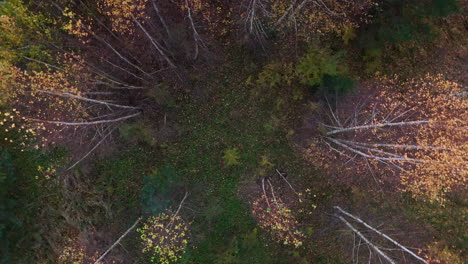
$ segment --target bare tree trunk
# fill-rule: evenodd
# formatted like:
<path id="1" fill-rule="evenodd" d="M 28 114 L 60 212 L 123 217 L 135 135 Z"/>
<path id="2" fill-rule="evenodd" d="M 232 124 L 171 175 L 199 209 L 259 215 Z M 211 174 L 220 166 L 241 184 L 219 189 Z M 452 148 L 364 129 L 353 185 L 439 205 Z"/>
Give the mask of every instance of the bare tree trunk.
<path id="1" fill-rule="evenodd" d="M 299 11 L 300 13 L 300 10 L 308 3 L 312 1 L 310 0 L 304 0 L 290 15 L 288 19 L 288 20 L 292 20 Z"/>
<path id="2" fill-rule="evenodd" d="M 175 218 L 179 213 L 181 209 L 184 202 L 188 196 L 189 194 L 190 193 L 186 192 L 183 198 L 180 203 L 178 208 L 174 215 L 170 218 L 172 218 L 170 222 L 167 227 L 168 230 L 170 230 L 172 226 L 173 222 Z"/>
<path id="3" fill-rule="evenodd" d="M 61 71 L 63 72 L 64 70 L 63 69 L 59 67 L 42 61 L 32 58 L 24 56 L 22 57 L 24 58 L 31 61 L 45 65 L 48 67 L 50 67 L 56 70 Z"/>
<path id="4" fill-rule="evenodd" d="M 172 35 L 165 21 L 160 13 L 159 9 L 156 4 L 156 0 L 152 0 L 152 3 L 153 7 L 157 14 L 159 19 L 160 19 L 161 23 L 163 26 L 169 38 L 172 38 Z"/>
<path id="5" fill-rule="evenodd" d="M 138 79 L 144 81 L 144 79 L 135 74 L 124 68 L 118 65 L 113 63 L 107 59 L 105 59 L 106 62 L 112 66 L 120 70 L 125 72 Z"/>
<path id="6" fill-rule="evenodd" d="M 392 264 L 396 264 L 397 263 L 393 260 L 383 252 L 360 232 L 347 221 L 341 216 L 338 216 L 338 220 L 339 219 L 350 229 L 372 248 L 374 251 L 385 259 L 390 263 Z"/>
<path id="7" fill-rule="evenodd" d="M 131 16 L 133 20 L 140 28 L 145 34 L 152 44 L 157 50 L 160 54 L 167 62 L 172 68 L 176 68 L 175 64 L 170 59 L 163 50 L 162 46 L 152 37 L 137 19 L 132 15 Z"/>
<path id="8" fill-rule="evenodd" d="M 366 227 L 367 228 L 373 231 L 379 235 L 383 237 L 389 241 L 414 257 L 422 262 L 426 264 L 428 264 L 427 261 L 417 255 L 402 245 L 385 234 L 374 228 L 359 218 L 347 212 L 340 207 L 338 206 L 334 206 L 335 210 L 336 209 L 347 216 L 348 216 Z"/>
<path id="9" fill-rule="evenodd" d="M 65 92 L 66 93 L 57 93 L 49 91 L 43 90 L 38 90 L 38 92 L 44 93 L 52 95 L 58 96 L 75 99 L 104 105 L 108 106 L 112 106 L 125 109 L 141 109 L 138 107 L 128 106 L 117 104 L 106 102 L 101 100 L 97 100 L 84 97 Z"/>
<path id="10" fill-rule="evenodd" d="M 200 46 L 205 47 L 205 46 L 202 40 L 197 31 L 194 23 L 192 18 L 191 9 L 188 0 L 185 0 L 185 5 L 186 3 L 188 16 L 190 22 L 193 33 L 193 36 L 195 44 L 195 53 L 193 59 L 196 60 L 198 56 L 199 52 L 199 44 L 200 42 Z"/>
<path id="11" fill-rule="evenodd" d="M 279 211 L 281 208 L 278 203 L 274 192 L 273 186 L 270 181 L 269 179 L 265 180 L 267 181 L 270 187 L 273 199 L 278 208 Z"/>
<path id="12" fill-rule="evenodd" d="M 421 160 L 419 160 L 402 157 L 390 157 L 392 158 L 378 156 L 374 155 L 370 155 L 355 149 L 347 145 L 342 143 L 339 141 L 332 138 L 327 138 L 327 139 L 340 146 L 354 153 L 361 155 L 361 156 L 369 159 L 373 159 L 379 161 L 401 161 L 406 162 L 410 161 L 415 162 L 424 162 Z"/>
<path id="13" fill-rule="evenodd" d="M 26 120 L 37 122 L 53 124 L 61 125 L 74 126 L 85 126 L 101 124 L 114 123 L 121 121 L 123 121 L 137 116 L 141 114 L 141 112 L 139 112 L 133 114 L 114 119 L 107 120 L 103 120 L 88 122 L 73 122 L 53 121 L 36 119 L 30 118 L 26 118 Z"/>
<path id="14" fill-rule="evenodd" d="M 111 129 L 109 133 L 104 136 L 92 149 L 76 162 L 66 170 L 70 170 L 77 166 L 77 165 L 85 159 L 95 150 L 101 145 L 108 136 L 110 136 L 115 129 L 114 127 L 113 129 Z"/>
<path id="15" fill-rule="evenodd" d="M 294 0 L 293 2 L 288 8 L 282 16 L 277 20 L 276 25 L 279 25 L 290 12 L 294 7 L 297 2 L 297 0 Z"/>
<path id="16" fill-rule="evenodd" d="M 116 240 L 114 244 L 101 255 L 94 263 L 95 264 L 99 264 L 104 258 L 115 246 L 119 244 L 122 239 L 127 235 L 128 235 L 128 233 L 134 229 L 141 220 L 143 218 L 139 217 L 131 227 L 122 235 Z"/>
<path id="17" fill-rule="evenodd" d="M 368 129 L 385 127 L 392 126 L 401 126 L 416 125 L 427 124 L 431 121 L 427 120 L 419 120 L 417 121 L 409 121 L 392 123 L 390 122 L 386 123 L 382 123 L 371 125 L 356 126 L 352 127 L 342 128 L 330 131 L 326 133 L 327 136 L 339 133 L 364 129 Z"/>
<path id="18" fill-rule="evenodd" d="M 264 185 L 265 179 L 266 178 L 262 178 L 262 187 L 264 195 L 265 198 L 268 206 L 269 208 L 270 206 L 266 192 L 265 187 L 265 183 Z"/>

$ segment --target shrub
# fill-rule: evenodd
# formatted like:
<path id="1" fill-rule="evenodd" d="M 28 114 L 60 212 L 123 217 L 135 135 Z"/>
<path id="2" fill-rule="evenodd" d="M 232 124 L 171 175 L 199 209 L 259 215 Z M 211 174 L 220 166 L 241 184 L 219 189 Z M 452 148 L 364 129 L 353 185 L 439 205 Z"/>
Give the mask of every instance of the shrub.
<path id="1" fill-rule="evenodd" d="M 169 206 L 170 200 L 170 195 L 175 183 L 176 174 L 174 168 L 168 166 L 164 166 L 161 170 L 157 170 L 152 173 L 152 175 L 146 176 L 143 177 L 143 186 L 140 192 L 140 202 L 143 210 L 151 215 L 156 215 L 162 212 Z"/>
<path id="2" fill-rule="evenodd" d="M 296 73 L 298 78 L 301 83 L 310 86 L 316 86 L 322 84 L 325 76 L 336 76 L 344 73 L 346 68 L 342 66 L 342 59 L 345 53 L 341 52 L 332 55 L 329 50 L 322 49 L 312 46 L 309 50 L 305 56 L 303 56 L 296 67 Z"/>
<path id="3" fill-rule="evenodd" d="M 296 248 L 302 246 L 304 238 L 303 232 L 299 230 L 299 224 L 292 212 L 279 198 L 278 201 L 262 196 L 252 203 L 252 212 L 255 218 L 257 219 L 259 226 L 272 234 L 274 240 L 285 245 L 292 245 Z M 271 207 L 264 202 L 268 199 L 268 203 L 272 205 Z"/>
<path id="4" fill-rule="evenodd" d="M 142 227 L 136 230 L 140 233 L 143 246 L 143 252 L 149 254 L 152 263 L 159 263 L 166 264 L 175 262 L 180 259 L 185 252 L 185 249 L 188 242 L 189 225 L 180 216 L 174 215 L 170 212 L 162 213 L 157 216 L 153 216 L 149 217 Z"/>
<path id="5" fill-rule="evenodd" d="M 232 166 L 237 165 L 241 162 L 239 162 L 240 157 L 239 150 L 236 148 L 231 148 L 233 149 L 228 149 L 224 151 L 224 155 L 223 157 L 224 163 L 228 166 Z"/>

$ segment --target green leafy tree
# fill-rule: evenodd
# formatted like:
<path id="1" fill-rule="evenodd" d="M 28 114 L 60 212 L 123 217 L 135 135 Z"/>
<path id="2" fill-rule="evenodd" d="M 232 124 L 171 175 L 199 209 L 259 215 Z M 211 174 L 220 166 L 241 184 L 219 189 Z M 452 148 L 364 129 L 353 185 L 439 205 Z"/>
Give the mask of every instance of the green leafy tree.
<path id="1" fill-rule="evenodd" d="M 44 45 L 45 41 L 52 41 L 55 21 L 48 18 L 38 12 L 31 12 L 27 3 L 21 0 L 8 0 L 0 2 L 0 60 L 6 60 L 12 62 L 31 62 L 25 58 L 30 58 L 45 61 L 49 61 L 50 57 L 49 53 Z"/>

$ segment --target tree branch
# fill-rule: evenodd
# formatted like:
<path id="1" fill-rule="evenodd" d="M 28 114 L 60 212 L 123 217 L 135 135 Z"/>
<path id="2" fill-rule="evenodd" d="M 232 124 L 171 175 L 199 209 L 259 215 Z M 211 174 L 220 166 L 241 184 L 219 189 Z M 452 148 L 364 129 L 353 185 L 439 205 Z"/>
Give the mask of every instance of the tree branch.
<path id="1" fill-rule="evenodd" d="M 386 239 L 394 244 L 417 259 L 426 264 L 428 264 L 427 261 L 417 255 L 405 247 L 385 234 L 374 228 L 359 218 L 347 212 L 338 206 L 334 206 L 334 208 L 338 210 L 342 213 L 350 217 L 363 225 L 369 229 L 375 232 Z"/>
<path id="2" fill-rule="evenodd" d="M 141 220 L 143 218 L 139 217 L 135 222 L 124 234 L 120 236 L 118 240 L 108 249 L 93 263 L 96 264 L 97 264 L 104 259 L 104 258 L 116 245 L 120 243 L 120 242 L 128 233 L 134 229 Z"/>
<path id="3" fill-rule="evenodd" d="M 338 216 L 339 219 L 350 229 L 371 247 L 374 251 L 385 259 L 392 264 L 396 264 L 397 263 L 393 260 L 383 252 L 376 246 L 369 241 L 366 237 L 355 228 L 347 221 L 341 216 Z"/>
<path id="4" fill-rule="evenodd" d="M 138 107 L 128 106 L 111 103 L 100 100 L 91 99 L 89 98 L 83 97 L 69 93 L 65 92 L 66 93 L 57 93 L 45 90 L 36 90 L 39 92 L 48 94 L 58 96 L 75 99 L 89 102 L 106 105 L 107 106 L 112 106 L 125 109 L 141 109 Z"/>
<path id="5" fill-rule="evenodd" d="M 431 121 L 427 120 L 421 120 L 417 121 L 410 121 L 391 123 L 382 123 L 371 125 L 357 126 L 339 129 L 333 130 L 326 133 L 327 136 L 339 133 L 343 133 L 344 132 L 357 130 L 364 129 L 378 128 L 390 126 L 403 126 L 412 125 L 427 124 Z"/>
<path id="6" fill-rule="evenodd" d="M 162 49 L 161 45 L 152 37 L 137 19 L 132 15 L 131 16 L 133 20 L 140 28 L 145 34 L 153 45 L 161 55 L 167 62 L 172 68 L 176 68 L 175 64 L 172 62 Z"/>
<path id="7" fill-rule="evenodd" d="M 84 126 L 100 124 L 109 123 L 113 123 L 129 119 L 137 116 L 141 114 L 141 112 L 140 112 L 118 118 L 109 120 L 103 120 L 88 122 L 73 122 L 53 121 L 36 119 L 30 118 L 25 118 L 28 120 L 36 122 L 40 122 L 45 123 L 62 125 L 75 126 Z"/>

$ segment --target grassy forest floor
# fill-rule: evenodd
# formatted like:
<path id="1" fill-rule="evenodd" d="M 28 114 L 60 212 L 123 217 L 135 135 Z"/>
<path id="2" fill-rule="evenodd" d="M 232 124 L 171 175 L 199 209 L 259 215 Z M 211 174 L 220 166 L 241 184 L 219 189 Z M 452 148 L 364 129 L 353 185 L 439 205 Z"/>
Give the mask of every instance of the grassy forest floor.
<path id="1" fill-rule="evenodd" d="M 140 147 L 120 146 L 123 151 L 117 159 L 104 160 L 104 168 L 112 168 L 112 173 L 101 173 L 101 177 L 108 180 L 116 177 L 114 200 L 127 202 L 119 205 L 121 211 L 126 211 L 138 202 L 143 173 L 156 173 L 155 178 L 158 182 L 161 176 L 170 178 L 172 204 L 181 199 L 185 190 L 190 193 L 186 206 L 185 212 L 192 220 L 192 235 L 196 244 L 184 258 L 190 263 L 290 263 L 313 258 L 315 263 L 341 263 L 341 256 L 329 249 L 337 246 L 330 243 L 326 249 L 315 241 L 307 243 L 308 252 L 299 250 L 279 251 L 277 246 L 268 241 L 266 234 L 259 229 L 251 215 L 247 196 L 259 195 L 256 180 L 262 176 L 275 175 L 275 168 L 280 168 L 290 175 L 290 181 L 301 189 L 309 188 L 317 196 L 306 205 L 311 209 L 322 204 L 335 192 L 313 167 L 291 148 L 291 140 L 294 123 L 301 122 L 301 113 L 307 105 L 302 101 L 284 98 L 289 103 L 286 107 L 278 109 L 275 96 L 259 98 L 253 95 L 253 88 L 245 83 L 249 76 L 257 73 L 259 69 L 249 57 L 243 55 L 232 60 L 230 64 L 208 74 L 204 73 L 195 77 L 197 86 L 202 87 L 201 95 L 190 96 L 181 91 L 180 98 L 175 98 L 177 118 L 168 122 L 168 126 L 177 124 L 179 137 L 169 144 L 150 144 L 140 141 Z M 316 222 L 308 226 L 309 236 L 320 222 L 316 216 L 304 215 L 305 221 Z M 147 165 L 139 175 L 135 170 L 136 161 Z M 128 186 L 129 177 L 135 177 L 129 182 L 137 182 L 136 186 Z M 226 151 L 235 150 L 233 155 L 226 157 Z M 233 164 L 227 165 L 225 159 L 230 159 Z M 156 153 L 150 159 L 148 153 Z"/>

